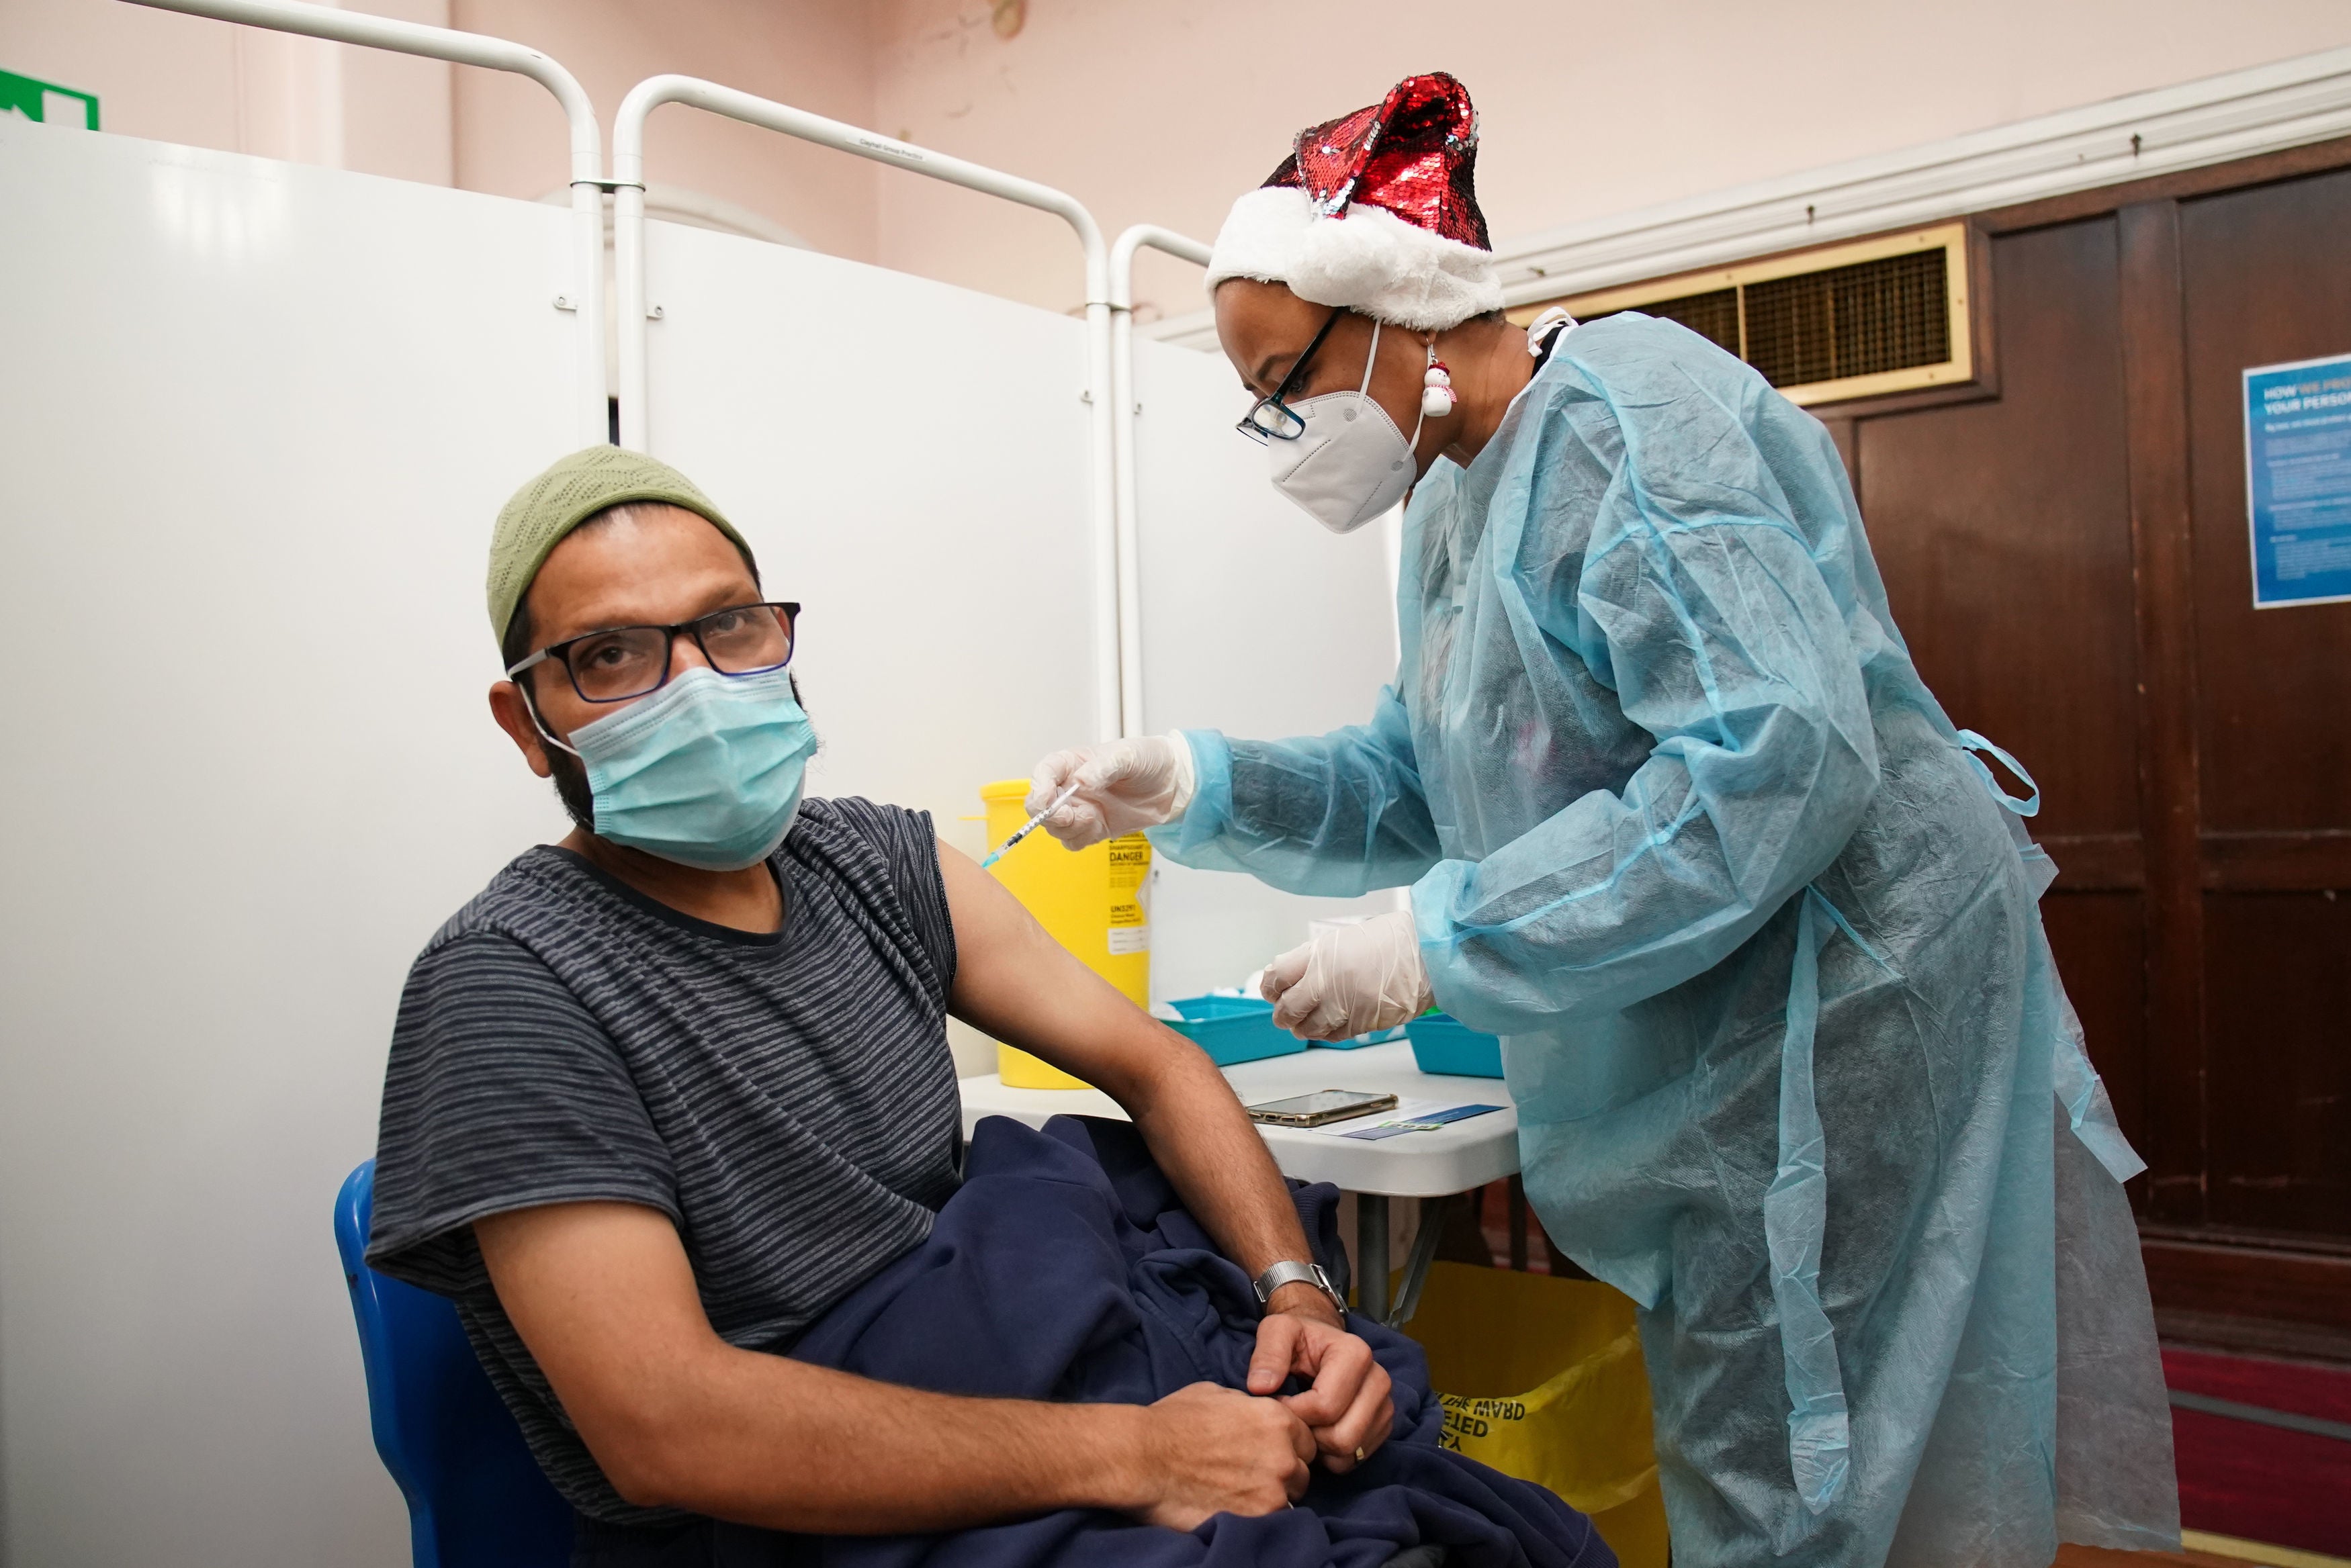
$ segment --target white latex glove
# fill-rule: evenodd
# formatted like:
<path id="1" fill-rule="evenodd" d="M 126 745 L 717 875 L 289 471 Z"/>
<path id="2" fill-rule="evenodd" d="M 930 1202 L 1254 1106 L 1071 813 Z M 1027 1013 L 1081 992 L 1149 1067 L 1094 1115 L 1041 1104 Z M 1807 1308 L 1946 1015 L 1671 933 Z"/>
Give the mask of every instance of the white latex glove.
<path id="1" fill-rule="evenodd" d="M 1433 1003 L 1411 912 L 1395 911 L 1359 920 L 1320 927 L 1307 943 L 1277 958 L 1265 971 L 1260 989 L 1264 998 L 1276 1003 L 1273 1023 L 1303 1039 L 1331 1041 L 1397 1026 L 1418 1015 Z"/>
<path id="2" fill-rule="evenodd" d="M 1179 734 L 1105 742 L 1053 753 L 1036 764 L 1024 809 L 1031 815 L 1043 811 L 1074 782 L 1079 792 L 1044 820 L 1043 829 L 1071 850 L 1175 820 L 1185 813 L 1195 792 L 1195 770 L 1188 743 Z"/>

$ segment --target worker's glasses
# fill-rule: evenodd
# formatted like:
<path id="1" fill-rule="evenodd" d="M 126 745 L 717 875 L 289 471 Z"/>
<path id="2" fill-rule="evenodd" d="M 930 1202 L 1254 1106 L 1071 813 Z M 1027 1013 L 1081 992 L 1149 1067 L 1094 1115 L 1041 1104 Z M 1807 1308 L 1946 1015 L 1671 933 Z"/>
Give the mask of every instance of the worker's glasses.
<path id="1" fill-rule="evenodd" d="M 1235 428 L 1262 445 L 1273 440 L 1294 441 L 1304 432 L 1304 420 L 1282 401 L 1301 385 L 1312 359 L 1338 319 L 1347 312 L 1343 308 L 1333 311 L 1296 361 L 1287 377 L 1272 394 L 1256 400 Z"/>
<path id="2" fill-rule="evenodd" d="M 515 679 L 544 660 L 562 665 L 579 696 L 589 702 L 610 703 L 643 696 L 662 687 L 668 680 L 674 638 L 683 632 L 692 638 L 713 670 L 728 676 L 745 676 L 779 670 L 790 660 L 799 603 L 770 602 L 732 607 L 674 625 L 627 626 L 593 632 L 544 648 L 508 669 L 507 675 Z"/>

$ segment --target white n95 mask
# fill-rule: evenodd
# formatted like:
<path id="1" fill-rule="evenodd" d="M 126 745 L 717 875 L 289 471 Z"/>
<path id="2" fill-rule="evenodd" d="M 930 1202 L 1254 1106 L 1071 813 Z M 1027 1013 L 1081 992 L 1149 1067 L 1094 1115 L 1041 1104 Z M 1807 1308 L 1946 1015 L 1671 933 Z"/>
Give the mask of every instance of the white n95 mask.
<path id="1" fill-rule="evenodd" d="M 1385 514 L 1404 499 L 1416 477 L 1416 449 L 1425 414 L 1417 420 L 1411 438 L 1405 437 L 1368 391 L 1382 326 L 1375 320 L 1363 385 L 1357 391 L 1324 394 L 1290 406 L 1304 428 L 1294 440 L 1267 441 L 1273 486 L 1332 532 L 1346 535 Z"/>

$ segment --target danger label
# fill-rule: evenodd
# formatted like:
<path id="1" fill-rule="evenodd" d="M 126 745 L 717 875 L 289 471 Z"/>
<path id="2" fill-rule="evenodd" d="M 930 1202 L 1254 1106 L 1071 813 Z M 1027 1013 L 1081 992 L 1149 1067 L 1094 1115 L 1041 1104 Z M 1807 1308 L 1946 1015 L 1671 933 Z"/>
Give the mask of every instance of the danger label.
<path id="1" fill-rule="evenodd" d="M 1144 901 L 1152 854 L 1146 838 L 1138 833 L 1113 840 L 1108 846 L 1109 950 L 1114 955 L 1149 950 L 1148 913 Z"/>

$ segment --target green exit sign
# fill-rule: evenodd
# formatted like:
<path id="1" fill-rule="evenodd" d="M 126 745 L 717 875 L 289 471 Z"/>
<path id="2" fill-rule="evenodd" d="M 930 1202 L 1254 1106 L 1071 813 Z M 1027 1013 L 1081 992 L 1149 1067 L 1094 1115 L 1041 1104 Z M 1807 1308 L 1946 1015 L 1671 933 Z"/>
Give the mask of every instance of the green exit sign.
<path id="1" fill-rule="evenodd" d="M 0 115 L 92 130 L 99 127 L 99 101 L 95 95 L 0 70 Z"/>

